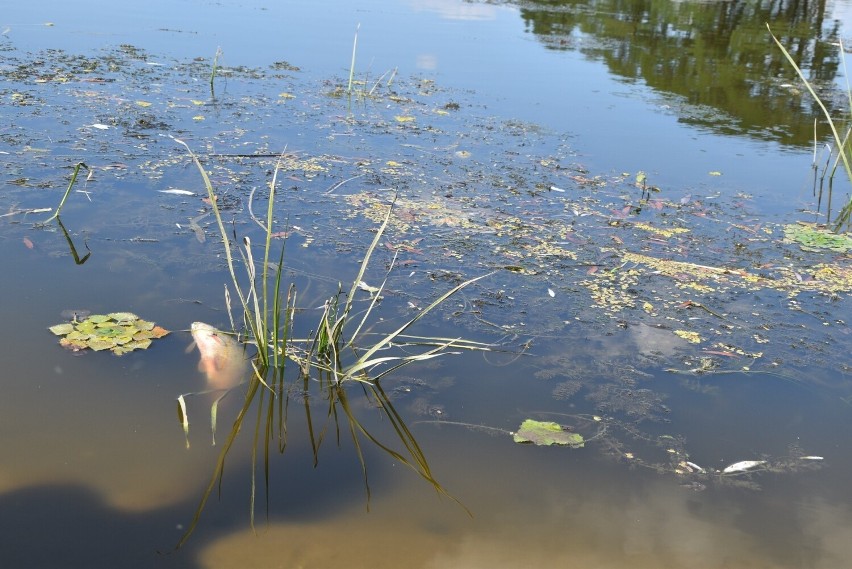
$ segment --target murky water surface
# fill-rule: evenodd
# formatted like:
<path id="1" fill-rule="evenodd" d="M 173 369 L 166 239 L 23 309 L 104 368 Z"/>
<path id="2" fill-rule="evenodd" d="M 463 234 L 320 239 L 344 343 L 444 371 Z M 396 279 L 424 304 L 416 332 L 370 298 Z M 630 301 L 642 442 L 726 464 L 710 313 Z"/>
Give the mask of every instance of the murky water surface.
<path id="1" fill-rule="evenodd" d="M 98 2 L 14 4 L 0 14 L 0 166 L 1 323 L 0 373 L 0 564 L 4 567 L 798 567 L 843 567 L 852 554 L 850 418 L 849 250 L 806 250 L 789 240 L 791 223 L 818 221 L 809 150 L 816 111 L 766 33 L 767 20 L 820 87 L 844 83 L 836 40 L 849 42 L 850 3 L 534 2 L 471 3 L 446 0 L 347 2 L 222 3 L 188 0 L 109 8 Z M 375 339 L 399 326 L 463 280 L 492 273 L 449 299 L 410 329 L 413 334 L 487 342 L 491 349 L 419 362 L 384 377 L 385 412 L 357 384 L 345 387 L 346 408 L 378 442 L 408 458 L 399 432 L 409 432 L 446 495 L 362 433 L 355 448 L 341 401 L 336 427 L 327 402 L 296 387 L 287 394 L 287 446 L 271 453 L 269 487 L 264 486 L 262 453 L 257 458 L 256 532 L 250 525 L 255 404 L 227 458 L 224 476 L 183 548 L 173 550 L 189 526 L 248 388 L 245 382 L 218 404 L 217 446 L 210 446 L 211 393 L 186 396 L 189 448 L 176 413 L 178 396 L 202 391 L 219 363 L 188 350 L 192 321 L 231 329 L 223 291 L 230 278 L 218 229 L 198 170 L 176 138 L 187 142 L 209 172 L 228 231 L 262 244 L 268 189 L 280 153 L 273 250 L 286 245 L 283 279 L 298 291 L 294 335 L 311 334 L 326 299 L 351 283 L 393 196 L 394 211 L 363 281 L 377 287 L 397 258 L 368 326 Z M 63 349 L 47 328 L 76 317 L 130 311 L 172 332 L 126 355 Z M 582 448 L 517 444 L 512 438 L 526 419 L 552 423 L 585 439 Z M 79 162 L 85 163 L 58 219 L 47 223 Z M 347 93 L 354 32 L 359 24 L 353 91 Z M 370 293 L 358 290 L 357 311 L 369 307 Z M 316 463 L 311 445 L 326 425 Z"/>

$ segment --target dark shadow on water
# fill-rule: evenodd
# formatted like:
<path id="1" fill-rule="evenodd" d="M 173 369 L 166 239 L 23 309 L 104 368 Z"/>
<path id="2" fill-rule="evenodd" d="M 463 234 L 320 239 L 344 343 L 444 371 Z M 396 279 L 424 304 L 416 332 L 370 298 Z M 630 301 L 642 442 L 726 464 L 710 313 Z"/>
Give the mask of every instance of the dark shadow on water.
<path id="1" fill-rule="evenodd" d="M 82 486 L 71 484 L 41 485 L 14 490 L 0 495 L 0 567 L 19 569 L 57 568 L 80 569 L 117 568 L 128 569 L 153 567 L 190 569 L 203 567 L 197 562 L 201 552 L 219 539 L 249 529 L 249 506 L 247 489 L 250 483 L 249 463 L 235 457 L 226 474 L 221 498 L 212 497 L 195 536 L 179 549 L 175 547 L 190 521 L 199 493 L 191 493 L 180 503 L 148 511 L 128 511 L 110 507 L 98 493 Z M 318 468 L 313 467 L 309 449 L 306 453 L 293 453 L 287 465 L 277 465 L 270 501 L 270 522 L 319 520 L 350 507 L 358 507 L 366 504 L 358 459 L 346 453 L 337 453 L 340 457 L 328 456 Z M 258 534 L 263 535 L 266 522 L 264 514 L 258 511 L 256 526 Z M 381 485 L 381 477 L 375 468 L 371 473 L 371 482 Z"/>
<path id="2" fill-rule="evenodd" d="M 186 517 L 186 506 L 182 505 L 145 512 L 124 512 L 110 507 L 95 492 L 76 485 L 51 485 L 26 488 L 0 495 L 0 524 L 4 528 L 0 535 L 0 566 L 11 568 L 78 568 L 120 567 L 125 568 L 168 567 L 199 568 L 194 560 L 198 543 L 174 554 L 160 554 L 157 549 L 168 550 L 179 534 L 177 527 Z"/>

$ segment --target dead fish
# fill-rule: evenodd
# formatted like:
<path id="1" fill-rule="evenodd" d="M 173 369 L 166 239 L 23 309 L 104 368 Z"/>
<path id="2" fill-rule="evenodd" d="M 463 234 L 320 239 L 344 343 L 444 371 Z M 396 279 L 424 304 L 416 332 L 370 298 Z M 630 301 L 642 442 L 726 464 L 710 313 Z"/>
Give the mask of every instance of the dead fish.
<path id="1" fill-rule="evenodd" d="M 761 465 L 766 464 L 766 461 L 742 461 L 734 463 L 724 468 L 722 472 L 726 474 L 744 472 L 751 469 Z"/>
<path id="2" fill-rule="evenodd" d="M 203 322 L 194 322 L 191 326 L 191 334 L 200 353 L 200 360 L 197 368 L 205 374 L 209 388 L 214 389 L 230 389 L 241 382 L 247 369 L 247 362 L 244 347 L 231 336 Z"/>

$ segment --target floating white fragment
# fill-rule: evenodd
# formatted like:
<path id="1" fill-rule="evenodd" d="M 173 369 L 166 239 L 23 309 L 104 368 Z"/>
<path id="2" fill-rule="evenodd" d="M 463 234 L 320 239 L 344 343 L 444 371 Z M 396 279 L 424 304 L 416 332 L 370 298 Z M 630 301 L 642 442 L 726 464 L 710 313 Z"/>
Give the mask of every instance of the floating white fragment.
<path id="1" fill-rule="evenodd" d="M 548 288 L 548 293 L 551 298 L 553 298 L 557 295 L 556 294 L 552 289 Z"/>
<path id="2" fill-rule="evenodd" d="M 110 128 L 110 126 L 105 124 L 100 123 L 96 123 L 91 125 L 91 127 L 97 129 L 102 130 L 106 130 Z"/>
<path id="3" fill-rule="evenodd" d="M 168 194 L 174 195 L 193 196 L 195 195 L 195 193 L 187 190 L 175 189 L 169 189 L 165 190 L 158 190 L 158 192 Z"/>
<path id="4" fill-rule="evenodd" d="M 731 473 L 744 472 L 755 467 L 762 465 L 766 463 L 766 461 L 755 461 L 742 461 L 734 463 L 730 465 L 723 469 L 722 473 Z"/>
<path id="5" fill-rule="evenodd" d="M 799 457 L 801 461 L 802 460 L 812 460 L 817 461 L 824 460 L 824 457 L 820 456 L 816 456 L 810 455 L 809 456 L 805 456 Z"/>
<path id="6" fill-rule="evenodd" d="M 555 186 L 551 186 L 550 189 L 552 191 L 565 193 L 565 190 Z"/>
<path id="7" fill-rule="evenodd" d="M 371 286 L 367 284 L 367 283 L 363 281 L 359 281 L 357 287 L 362 290 L 366 291 L 372 295 L 376 293 L 380 290 L 378 287 Z"/>

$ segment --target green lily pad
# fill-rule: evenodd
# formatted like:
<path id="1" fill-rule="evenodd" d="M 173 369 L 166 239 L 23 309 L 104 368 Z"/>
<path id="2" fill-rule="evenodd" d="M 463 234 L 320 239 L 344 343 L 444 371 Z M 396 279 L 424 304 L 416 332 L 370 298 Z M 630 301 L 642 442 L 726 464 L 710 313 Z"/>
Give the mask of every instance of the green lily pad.
<path id="1" fill-rule="evenodd" d="M 125 312 L 115 312 L 105 315 L 92 315 L 84 320 L 59 324 L 48 328 L 55 334 L 61 336 L 60 345 L 75 351 L 90 349 L 94 351 L 112 350 L 117 356 L 138 349 L 147 349 L 151 344 L 152 340 L 167 335 L 170 331 L 158 326 L 153 322 L 142 320 L 133 313 Z"/>
<path id="2" fill-rule="evenodd" d="M 839 252 L 846 252 L 852 250 L 852 236 L 834 233 L 826 228 L 822 228 L 814 224 L 807 224 L 799 223 L 784 225 L 784 232 L 785 236 L 784 241 L 789 243 L 793 242 L 798 243 L 803 250 L 812 251 L 829 250 Z"/>
<path id="3" fill-rule="evenodd" d="M 572 448 L 580 448 L 584 446 L 584 438 L 580 434 L 568 431 L 562 426 L 554 422 L 545 422 L 528 419 L 521 424 L 518 430 L 514 435 L 514 441 L 518 443 L 531 443 L 542 446 L 555 445 L 568 446 Z"/>
<path id="4" fill-rule="evenodd" d="M 115 347 L 115 343 L 108 340 L 92 339 L 85 344 L 90 348 L 95 351 L 100 351 L 113 348 Z"/>
<path id="5" fill-rule="evenodd" d="M 114 312 L 107 315 L 113 320 L 120 322 L 130 322 L 140 319 L 137 315 L 127 312 Z"/>
<path id="6" fill-rule="evenodd" d="M 64 323 L 49 327 L 49 330 L 56 335 L 63 336 L 68 334 L 72 332 L 74 328 L 73 324 L 69 323 Z"/>

